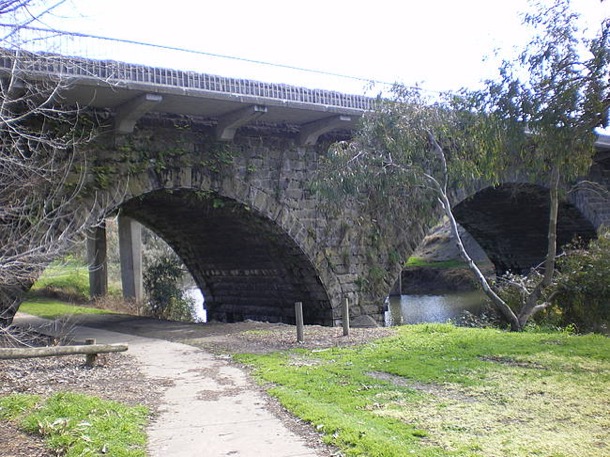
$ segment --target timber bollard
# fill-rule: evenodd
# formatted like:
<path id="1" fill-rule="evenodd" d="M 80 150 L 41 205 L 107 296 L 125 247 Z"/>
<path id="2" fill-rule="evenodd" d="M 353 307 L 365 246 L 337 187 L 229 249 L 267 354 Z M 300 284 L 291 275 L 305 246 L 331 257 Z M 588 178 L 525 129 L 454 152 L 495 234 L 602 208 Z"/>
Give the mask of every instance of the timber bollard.
<path id="1" fill-rule="evenodd" d="M 343 305 L 342 312 L 343 336 L 349 336 L 350 332 L 350 327 L 349 306 L 349 299 L 345 298 Z"/>
<path id="2" fill-rule="evenodd" d="M 297 331 L 297 342 L 302 343 L 304 340 L 304 328 L 303 315 L 302 302 L 295 302 L 295 316 Z"/>
<path id="3" fill-rule="evenodd" d="M 88 367 L 93 367 L 97 358 L 98 353 L 95 353 L 91 354 L 86 354 L 86 360 L 85 365 Z M 97 342 L 96 341 L 95 339 L 90 338 L 85 340 L 85 345 L 93 345 Z"/>

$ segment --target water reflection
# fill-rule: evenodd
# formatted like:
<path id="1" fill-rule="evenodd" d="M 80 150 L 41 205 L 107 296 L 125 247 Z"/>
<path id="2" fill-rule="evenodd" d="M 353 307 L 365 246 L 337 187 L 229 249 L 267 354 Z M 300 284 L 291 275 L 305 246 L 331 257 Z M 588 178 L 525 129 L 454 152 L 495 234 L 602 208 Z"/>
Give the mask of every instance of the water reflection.
<path id="1" fill-rule="evenodd" d="M 389 307 L 385 318 L 387 326 L 396 325 L 411 324 L 427 322 L 445 322 L 450 319 L 457 319 L 463 311 L 466 310 L 474 314 L 479 314 L 484 310 L 485 296 L 481 291 L 472 291 L 470 292 L 463 292 L 449 293 L 441 295 L 406 295 L 391 297 L 389 299 Z"/>

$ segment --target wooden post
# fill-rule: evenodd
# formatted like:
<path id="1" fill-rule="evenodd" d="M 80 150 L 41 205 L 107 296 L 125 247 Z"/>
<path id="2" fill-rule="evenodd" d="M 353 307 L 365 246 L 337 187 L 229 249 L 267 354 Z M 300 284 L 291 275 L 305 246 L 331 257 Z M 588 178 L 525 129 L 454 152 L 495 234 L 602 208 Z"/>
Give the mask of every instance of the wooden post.
<path id="1" fill-rule="evenodd" d="M 304 328 L 303 315 L 302 302 L 295 302 L 295 315 L 297 331 L 297 342 L 304 342 Z"/>
<path id="2" fill-rule="evenodd" d="M 86 354 L 86 360 L 85 365 L 88 367 L 93 367 L 95 364 L 96 359 L 98 354 Z M 86 339 L 85 341 L 85 345 L 93 345 L 97 342 L 96 341 L 95 339 Z"/>
<path id="3" fill-rule="evenodd" d="M 342 312 L 343 335 L 345 336 L 349 336 L 350 330 L 349 304 L 349 299 L 345 298 L 343 305 Z"/>

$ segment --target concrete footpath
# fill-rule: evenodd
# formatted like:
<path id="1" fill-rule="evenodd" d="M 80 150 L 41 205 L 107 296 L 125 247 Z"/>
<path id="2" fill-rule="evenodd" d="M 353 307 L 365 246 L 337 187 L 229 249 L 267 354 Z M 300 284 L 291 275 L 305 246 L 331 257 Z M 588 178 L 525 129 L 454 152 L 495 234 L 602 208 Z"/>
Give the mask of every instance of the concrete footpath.
<path id="1" fill-rule="evenodd" d="M 86 327 L 79 326 L 74 329 L 74 339 L 82 341 L 86 338 L 95 338 L 98 343 L 110 343 L 127 342 L 129 346 L 128 354 L 136 358 L 146 376 L 161 381 L 166 386 L 162 399 L 159 414 L 148 429 L 148 449 L 150 457 L 219 457 L 223 456 L 252 457 L 266 456 L 273 457 L 311 457 L 323 455 L 314 450 L 308 448 L 304 440 L 287 428 L 282 421 L 266 408 L 266 398 L 242 370 L 226 361 L 202 350 L 185 344 Z M 49 321 L 20 313 L 15 319 L 15 324 L 36 327 L 48 325 Z"/>

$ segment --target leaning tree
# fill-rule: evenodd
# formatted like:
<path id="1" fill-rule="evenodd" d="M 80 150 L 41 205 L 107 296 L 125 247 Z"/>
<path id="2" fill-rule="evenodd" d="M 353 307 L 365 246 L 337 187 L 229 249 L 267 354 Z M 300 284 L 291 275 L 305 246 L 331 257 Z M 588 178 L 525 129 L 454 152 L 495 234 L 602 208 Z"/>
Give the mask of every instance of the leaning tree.
<path id="1" fill-rule="evenodd" d="M 429 210 L 441 208 L 448 217 L 462 255 L 493 304 L 510 324 L 512 330 L 521 330 L 533 314 L 549 306 L 548 290 L 555 272 L 557 216 L 561 190 L 588 171 L 595 152 L 594 128 L 605 125 L 610 104 L 610 18 L 604 22 L 595 38 L 587 39 L 577 27 L 577 14 L 571 10 L 569 0 L 536 3 L 536 13 L 525 15 L 525 23 L 535 28 L 534 38 L 516 60 L 503 62 L 497 79 L 486 81 L 484 90 L 446 94 L 435 100 L 424 98 L 419 90 L 396 86 L 393 99 L 379 99 L 377 109 L 364 118 L 363 127 L 353 142 L 334 145 L 322 166 L 323 178 L 321 186 L 327 195 L 350 199 L 356 204 L 365 204 L 374 198 L 377 211 L 392 212 L 392 206 L 406 199 L 421 198 Z M 546 182 L 549 190 L 550 208 L 548 230 L 548 251 L 542 272 L 533 271 L 527 280 L 513 281 L 509 286 L 517 287 L 521 302 L 515 310 L 503 298 L 496 284 L 488 282 L 466 251 L 460 239 L 452 209 L 451 189 L 472 187 L 477 180 L 497 185 L 501 172 L 512 167 L 527 171 L 534 182 Z"/>

